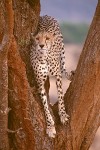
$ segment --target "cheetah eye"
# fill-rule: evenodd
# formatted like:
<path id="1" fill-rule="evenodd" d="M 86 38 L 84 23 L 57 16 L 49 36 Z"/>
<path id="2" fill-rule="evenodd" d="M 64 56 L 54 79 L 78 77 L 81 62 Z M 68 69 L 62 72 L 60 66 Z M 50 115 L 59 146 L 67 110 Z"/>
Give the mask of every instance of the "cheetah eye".
<path id="1" fill-rule="evenodd" d="M 47 37 L 46 36 L 46 40 L 49 40 L 51 38 Z"/>
<path id="2" fill-rule="evenodd" d="M 36 40 L 39 40 L 39 37 L 36 37 Z"/>

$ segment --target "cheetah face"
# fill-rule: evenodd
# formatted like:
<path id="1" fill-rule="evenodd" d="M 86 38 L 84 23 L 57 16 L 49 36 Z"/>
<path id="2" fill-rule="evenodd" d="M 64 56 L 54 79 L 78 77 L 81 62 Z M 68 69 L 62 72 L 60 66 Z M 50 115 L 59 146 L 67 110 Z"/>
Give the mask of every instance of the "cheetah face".
<path id="1" fill-rule="evenodd" d="M 43 51 L 47 52 L 51 47 L 53 43 L 54 37 L 52 33 L 43 32 L 39 32 L 35 37 L 36 49 L 39 51 L 43 52 Z"/>

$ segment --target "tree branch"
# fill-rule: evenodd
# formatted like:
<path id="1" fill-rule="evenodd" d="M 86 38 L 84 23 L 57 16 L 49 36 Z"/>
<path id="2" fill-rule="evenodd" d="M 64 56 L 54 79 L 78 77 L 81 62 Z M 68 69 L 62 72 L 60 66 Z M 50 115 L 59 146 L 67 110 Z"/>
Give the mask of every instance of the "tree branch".
<path id="1" fill-rule="evenodd" d="M 100 124 L 100 100 L 99 102 L 100 96 L 100 47 L 100 29 L 99 31 L 100 23 L 100 8 L 98 4 L 94 18 L 92 23 L 82 52 L 80 58 L 77 68 L 75 74 L 76 72 L 74 79 L 70 85 L 70 86 L 65 95 L 65 102 L 67 111 L 70 116 L 70 120 L 69 125 L 67 130 L 68 134 L 67 133 L 68 143 L 66 140 L 66 147 L 69 147 L 70 150 L 72 149 L 76 150 L 88 150 L 96 132 Z M 55 110 L 57 106 L 54 106 L 53 110 Z M 69 141 L 70 140 L 70 144 L 69 146 Z M 69 139 L 69 135 L 70 135 L 70 139 Z"/>
<path id="2" fill-rule="evenodd" d="M 9 146 L 8 145 L 8 138 L 7 133 L 9 133 L 10 148 L 16 149 L 27 150 L 27 149 L 32 150 L 34 149 L 39 150 L 52 150 L 87 150 L 89 147 L 96 131 L 100 123 L 100 117 L 99 119 L 100 111 L 100 91 L 100 47 L 99 49 L 100 41 L 100 8 L 98 4 L 95 16 L 90 29 L 83 51 L 80 57 L 79 63 L 76 72 L 75 77 L 65 95 L 65 99 L 66 109 L 71 118 L 68 124 L 64 127 L 60 122 L 58 112 L 57 104 L 53 107 L 55 118 L 57 134 L 55 139 L 51 139 L 47 136 L 46 131 L 46 124 L 45 120 L 44 111 L 39 97 L 35 88 L 32 88 L 35 84 L 31 67 L 30 66 L 29 52 L 29 48 L 27 44 L 30 39 L 29 33 L 35 32 L 38 24 L 39 13 L 40 9 L 39 0 L 35 1 L 34 0 L 33 11 L 29 6 L 26 1 L 14 0 L 14 8 L 16 5 L 16 9 L 14 11 L 14 19 L 13 18 L 12 1 L 10 0 L 5 0 L 5 19 L 7 26 L 7 28 L 2 41 L 1 50 L 3 52 L 2 50 L 6 51 L 5 56 L 0 54 L 0 104 L 1 109 L 0 114 L 0 130 L 0 149 L 7 150 Z M 8 128 L 7 125 L 7 117 L 8 99 L 9 97 L 9 106 L 11 110 L 9 113 L 9 117 Z M 21 59 L 18 50 L 18 46 L 22 56 L 23 60 L 25 60 L 26 66 Z M 14 28 L 14 34 L 16 34 L 17 44 L 15 40 L 13 36 L 13 26 Z M 46 88 L 48 92 L 49 84 L 46 84 Z M 8 52 L 8 66 L 7 67 L 7 54 Z M 9 88 L 8 85 L 8 74 L 9 76 Z M 16 25 L 13 25 L 13 19 Z M 9 73 L 8 71 L 8 67 L 9 66 Z M 9 90 L 9 94 L 7 93 Z"/>

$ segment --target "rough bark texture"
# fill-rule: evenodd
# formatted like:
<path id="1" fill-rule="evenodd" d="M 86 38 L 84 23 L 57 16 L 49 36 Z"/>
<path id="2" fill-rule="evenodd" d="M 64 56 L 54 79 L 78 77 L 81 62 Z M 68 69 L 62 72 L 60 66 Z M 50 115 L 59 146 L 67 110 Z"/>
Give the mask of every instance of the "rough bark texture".
<path id="1" fill-rule="evenodd" d="M 8 136 L 7 132 L 8 118 L 8 114 L 9 110 L 8 105 L 8 71 L 7 58 L 7 54 L 10 46 L 12 42 L 13 28 L 13 14 L 12 5 L 12 1 L 6 0 L 5 0 L 4 4 L 3 2 L 0 3 L 0 7 L 2 10 L 0 9 L 0 20 L 1 24 L 0 29 L 0 149 L 6 150 L 9 149 Z M 3 13 L 4 8 L 5 10 Z M 1 20 L 2 18 L 2 22 Z M 4 27 L 5 25 L 5 29 Z"/>
<path id="2" fill-rule="evenodd" d="M 7 100 L 8 96 L 8 74 L 7 59 L 7 55 L 4 51 L 0 50 L 0 149 L 2 149 L 6 150 L 6 149 L 8 146 L 8 137 L 7 132 L 8 116 L 8 98 Z"/>
<path id="3" fill-rule="evenodd" d="M 65 142 L 66 148 L 68 150 L 88 150 L 97 129 L 100 124 L 100 96 L 99 92 L 100 88 L 100 49 L 99 44 L 100 46 L 100 29 L 99 31 L 100 23 L 100 1 L 99 1 L 94 18 L 89 31 L 80 59 L 77 67 L 75 76 L 73 81 L 70 85 L 70 86 L 65 95 L 65 101 L 66 109 L 71 118 L 70 121 L 69 125 L 67 129 L 67 134 Z M 54 109 L 55 111 L 57 106 L 56 105 Z"/>
<path id="4" fill-rule="evenodd" d="M 100 75 L 100 29 L 99 31 L 100 25 L 100 1 L 99 1 L 93 21 L 90 27 L 90 29 L 79 61 L 76 72 L 75 77 L 68 90 L 65 96 L 65 102 L 67 107 L 68 113 L 71 117 L 70 123 L 71 135 L 72 135 L 71 140 L 71 145 L 73 149 L 78 150 L 85 150 L 89 149 L 89 147 L 92 141 L 94 136 L 97 129 L 100 124 Z"/>
<path id="5" fill-rule="evenodd" d="M 16 150 L 88 150 L 98 127 L 100 124 L 100 100 L 99 102 L 100 96 L 100 46 L 99 48 L 100 42 L 100 1 L 99 1 L 93 21 L 85 44 L 77 67 L 75 76 L 70 86 L 65 95 L 65 103 L 67 112 L 70 116 L 70 122 L 65 126 L 61 125 L 58 114 L 57 103 L 52 108 L 54 113 L 57 131 L 57 135 L 55 139 L 50 139 L 46 134 L 46 125 L 44 113 L 41 101 L 37 94 L 36 86 L 33 73 L 30 64 L 29 56 L 30 34 L 31 32 L 35 33 L 37 28 L 40 10 L 40 4 L 39 0 L 13 0 L 13 5 L 11 0 L 5 0 L 4 2 L 0 2 L 0 43 L 1 41 L 0 50 L 0 150 L 9 150 L 7 149 Z M 48 92 L 49 84 L 47 80 L 46 87 Z M 8 118 L 8 104 L 10 109 Z M 7 64 L 7 54 L 8 56 L 8 67 Z M 6 19 L 4 15 L 6 11 Z M 14 17 L 13 14 L 13 9 L 14 11 Z"/>

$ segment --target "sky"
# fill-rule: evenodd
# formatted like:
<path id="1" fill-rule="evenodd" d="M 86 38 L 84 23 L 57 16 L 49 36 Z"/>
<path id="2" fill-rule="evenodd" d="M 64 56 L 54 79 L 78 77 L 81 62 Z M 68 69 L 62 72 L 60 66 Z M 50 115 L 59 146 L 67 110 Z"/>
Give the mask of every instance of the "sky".
<path id="1" fill-rule="evenodd" d="M 97 5 L 98 0 L 40 0 L 41 4 L 41 15 L 46 15 L 46 14 L 56 18 L 59 21 L 76 22 L 91 22 Z"/>

